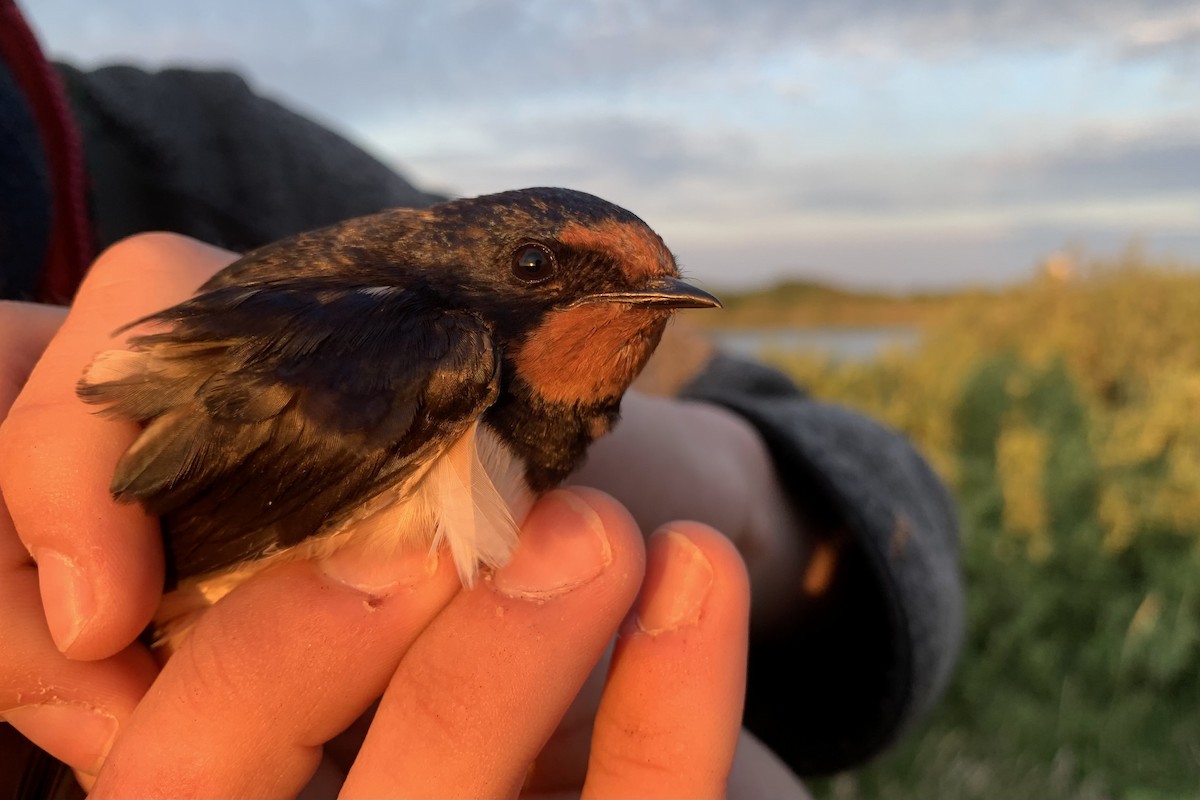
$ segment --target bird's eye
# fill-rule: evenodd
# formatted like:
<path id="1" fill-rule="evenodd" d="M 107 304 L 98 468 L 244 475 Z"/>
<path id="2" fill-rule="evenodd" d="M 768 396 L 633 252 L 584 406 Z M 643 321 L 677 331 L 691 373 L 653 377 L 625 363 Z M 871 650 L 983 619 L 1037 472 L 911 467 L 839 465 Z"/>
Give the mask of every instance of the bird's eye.
<path id="1" fill-rule="evenodd" d="M 552 252 L 543 245 L 533 244 L 525 244 L 515 250 L 512 267 L 512 272 L 515 277 L 524 282 L 532 284 L 542 282 L 553 276 L 556 270 L 556 263 Z"/>

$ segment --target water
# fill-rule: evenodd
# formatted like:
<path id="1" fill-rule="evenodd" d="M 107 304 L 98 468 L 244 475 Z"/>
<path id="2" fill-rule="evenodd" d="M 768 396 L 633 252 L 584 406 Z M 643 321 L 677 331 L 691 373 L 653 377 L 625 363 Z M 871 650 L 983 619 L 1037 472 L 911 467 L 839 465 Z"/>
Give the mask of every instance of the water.
<path id="1" fill-rule="evenodd" d="M 785 327 L 773 328 L 735 329 L 709 331 L 723 351 L 750 358 L 760 355 L 764 350 L 787 352 L 801 351 L 826 355 L 836 360 L 858 361 L 873 358 L 886 349 L 896 347 L 912 349 L 920 342 L 920 331 L 909 326 L 889 327 L 823 327 L 801 328 Z"/>

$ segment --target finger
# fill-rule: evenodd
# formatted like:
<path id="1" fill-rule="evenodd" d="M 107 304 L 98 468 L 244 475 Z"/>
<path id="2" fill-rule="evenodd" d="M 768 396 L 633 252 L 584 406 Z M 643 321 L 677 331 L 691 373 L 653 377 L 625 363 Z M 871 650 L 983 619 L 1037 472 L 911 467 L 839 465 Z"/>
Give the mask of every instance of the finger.
<path id="1" fill-rule="evenodd" d="M 512 562 L 472 591 L 460 594 L 430 626 L 405 657 L 392 680 L 342 791 L 344 797 L 499 797 L 516 795 L 534 759 L 604 650 L 631 603 L 641 579 L 643 564 L 641 535 L 627 512 L 612 499 L 594 490 L 576 489 L 551 492 L 540 500 L 523 527 L 521 540 Z"/>
<path id="2" fill-rule="evenodd" d="M 201 618 L 143 700 L 100 773 L 91 797 L 271 797 L 296 795 L 315 772 L 321 760 L 323 744 L 347 727 L 383 692 L 403 653 L 423 628 L 461 587 L 450 559 L 430 556 L 424 550 L 381 560 L 377 552 L 341 553 L 323 565 L 307 561 L 288 563 L 254 577 L 220 601 Z"/>
<path id="3" fill-rule="evenodd" d="M 577 797 L 586 777 L 594 720 L 602 695 L 611 660 L 612 646 L 611 642 L 591 672 L 544 747 L 540 751 L 522 789 L 522 794 L 545 799 L 560 794 Z"/>
<path id="4" fill-rule="evenodd" d="M 41 304 L 6 301 L 0 301 L 0 342 L 5 347 L 4 356 L 0 363 L 0 420 L 6 415 L 16 397 L 24 386 L 35 364 L 66 316 L 67 308 Z"/>
<path id="5" fill-rule="evenodd" d="M 55 647 L 42 612 L 37 575 L 33 561 L 18 538 L 6 509 L 0 502 L 0 608 L 5 609 L 4 624 L 0 626 L 0 716 L 38 746 L 76 770 L 82 777 L 94 776 L 119 731 L 158 670 L 145 649 L 136 644 L 108 659 L 86 665 L 66 659 Z M 66 316 L 65 308 L 28 303 L 0 302 L 0 342 L 4 342 L 5 354 L 0 363 L 0 418 L 6 416 L 11 404 L 24 385 L 34 365 Z"/>
<path id="6" fill-rule="evenodd" d="M 739 735 L 744 694 L 749 604 L 749 588 L 745 568 L 733 545 L 723 535 L 698 523 L 674 523 L 656 533 L 649 542 L 647 575 L 635 612 L 622 628 L 595 724 L 588 774 L 583 793 L 585 797 L 724 797 Z"/>
<path id="7" fill-rule="evenodd" d="M 38 562 L 40 589 L 49 626 L 58 648 L 73 658 L 95 659 L 123 650 L 147 624 L 162 590 L 163 566 L 158 524 L 135 506 L 116 504 L 106 490 L 116 462 L 138 433 L 136 425 L 102 418 L 75 397 L 75 385 L 97 351 L 120 344 L 111 338 L 116 327 L 183 299 L 205 277 L 233 259 L 232 255 L 179 237 L 159 234 L 140 236 L 109 249 L 97 262 L 80 290 L 76 303 L 31 374 L 0 431 L 0 488 L 22 541 Z"/>
<path id="8" fill-rule="evenodd" d="M 0 360 L 0 424 L 7 417 L 14 401 L 25 385 L 34 367 L 65 318 L 67 310 L 61 307 L 39 304 L 8 301 L 0 301 L 0 341 L 4 347 L 3 356 Z M 17 568 L 32 564 L 28 552 L 16 535 L 1 494 L 0 497 L 0 514 L 4 523 L 0 526 L 0 560 L 6 566 Z"/>
<path id="9" fill-rule="evenodd" d="M 158 672 L 152 656 L 138 643 L 110 657 L 94 662 L 71 661 L 56 649 L 42 613 L 36 569 L 20 546 L 5 548 L 0 560 L 0 608 L 4 608 L 4 620 L 0 627 L 0 716 L 45 751 L 86 775 L 95 775 L 120 729 L 126 725 L 137 703 Z M 0 537 L 6 544 L 17 541 L 7 515 L 0 506 Z"/>

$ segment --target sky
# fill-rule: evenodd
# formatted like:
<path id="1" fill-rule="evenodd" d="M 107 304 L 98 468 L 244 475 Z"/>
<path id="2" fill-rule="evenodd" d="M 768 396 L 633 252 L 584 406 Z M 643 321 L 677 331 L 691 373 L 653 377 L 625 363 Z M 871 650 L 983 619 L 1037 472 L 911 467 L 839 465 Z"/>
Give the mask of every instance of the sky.
<path id="1" fill-rule="evenodd" d="M 210 0 L 200 3 L 159 0 L 25 0 L 22 6 L 49 54 L 83 67 L 126 62 L 153 69 L 172 64 L 238 71 L 261 93 L 325 123 L 368 149 L 424 189 L 465 196 L 535 185 L 562 185 L 595 193 L 634 211 L 665 237 L 687 274 L 712 287 L 752 288 L 784 279 L 821 280 L 861 288 L 911 291 L 1021 281 L 1062 248 L 1108 257 L 1134 244 L 1150 253 L 1200 264 L 1200 2 L 1167 0 L 667 0 L 410 0 Z"/>

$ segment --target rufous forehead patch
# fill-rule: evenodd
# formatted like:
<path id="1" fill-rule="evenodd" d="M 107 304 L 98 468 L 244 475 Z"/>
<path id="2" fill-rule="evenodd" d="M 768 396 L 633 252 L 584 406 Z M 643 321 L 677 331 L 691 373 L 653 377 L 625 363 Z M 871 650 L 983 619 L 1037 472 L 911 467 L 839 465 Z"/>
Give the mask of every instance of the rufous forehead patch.
<path id="1" fill-rule="evenodd" d="M 584 225 L 574 222 L 567 223 L 557 237 L 562 243 L 571 247 L 606 253 L 620 265 L 627 278 L 633 281 L 659 276 L 678 276 L 678 271 L 673 256 L 659 237 L 642 223 L 608 220 L 603 222 Z"/>

